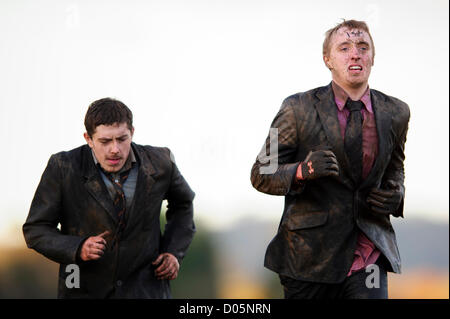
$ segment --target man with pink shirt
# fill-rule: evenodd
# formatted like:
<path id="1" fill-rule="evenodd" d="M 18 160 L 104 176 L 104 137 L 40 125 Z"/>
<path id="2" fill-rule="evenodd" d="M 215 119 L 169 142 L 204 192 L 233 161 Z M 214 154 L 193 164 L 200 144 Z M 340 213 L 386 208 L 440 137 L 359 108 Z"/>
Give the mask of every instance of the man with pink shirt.
<path id="1" fill-rule="evenodd" d="M 252 169 L 251 182 L 256 189 L 268 194 L 285 196 L 285 206 L 277 234 L 269 244 L 265 258 L 265 266 L 279 274 L 286 298 L 387 298 L 387 271 L 401 273 L 401 262 L 394 231 L 390 222 L 390 216 L 403 217 L 404 187 L 404 150 L 410 113 L 408 105 L 398 99 L 369 88 L 368 81 L 374 61 L 375 51 L 373 41 L 366 23 L 361 21 L 348 20 L 327 31 L 323 47 L 323 59 L 332 76 L 332 82 L 327 86 L 296 94 L 286 98 L 272 124 L 269 136 Z"/>

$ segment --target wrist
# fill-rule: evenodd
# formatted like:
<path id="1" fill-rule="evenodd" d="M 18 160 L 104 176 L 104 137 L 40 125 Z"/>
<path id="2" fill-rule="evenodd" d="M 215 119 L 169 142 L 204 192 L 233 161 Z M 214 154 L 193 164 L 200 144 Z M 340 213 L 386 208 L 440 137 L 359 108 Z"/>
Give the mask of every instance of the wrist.
<path id="1" fill-rule="evenodd" d="M 298 165 L 296 173 L 296 179 L 299 180 L 304 180 L 304 178 L 302 172 L 302 166 L 303 162 L 302 162 Z"/>
<path id="2" fill-rule="evenodd" d="M 83 249 L 85 242 L 88 238 L 87 237 L 83 239 L 79 245 L 76 254 L 76 260 L 77 262 L 81 262 L 86 261 L 85 257 L 83 253 Z"/>

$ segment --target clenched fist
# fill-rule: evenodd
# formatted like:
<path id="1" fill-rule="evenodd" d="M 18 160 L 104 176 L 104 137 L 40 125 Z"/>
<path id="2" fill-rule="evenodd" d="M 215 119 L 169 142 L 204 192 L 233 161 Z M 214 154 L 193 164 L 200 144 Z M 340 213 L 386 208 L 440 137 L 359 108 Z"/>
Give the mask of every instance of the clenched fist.
<path id="1" fill-rule="evenodd" d="M 399 184 L 389 179 L 386 184 L 387 189 L 381 189 L 373 188 L 367 198 L 367 202 L 370 206 L 373 212 L 385 215 L 395 214 L 400 205 L 404 195 L 402 188 Z"/>
<path id="2" fill-rule="evenodd" d="M 107 241 L 103 238 L 110 234 L 108 230 L 96 236 L 92 236 L 87 239 L 83 244 L 81 249 L 80 258 L 84 261 L 92 260 L 96 260 L 102 257 L 106 248 Z"/>
<path id="3" fill-rule="evenodd" d="M 329 176 L 339 176 L 339 168 L 337 160 L 335 155 L 332 151 L 328 150 L 320 150 L 316 151 L 310 151 L 304 161 L 298 166 L 297 173 L 297 179 L 302 180 L 310 180 L 322 177 Z"/>
<path id="4" fill-rule="evenodd" d="M 158 266 L 155 271 L 155 276 L 156 274 L 157 279 L 165 279 L 172 280 L 176 278 L 178 274 L 179 268 L 179 263 L 177 258 L 173 255 L 169 253 L 164 253 L 159 255 L 157 259 L 151 265 Z"/>

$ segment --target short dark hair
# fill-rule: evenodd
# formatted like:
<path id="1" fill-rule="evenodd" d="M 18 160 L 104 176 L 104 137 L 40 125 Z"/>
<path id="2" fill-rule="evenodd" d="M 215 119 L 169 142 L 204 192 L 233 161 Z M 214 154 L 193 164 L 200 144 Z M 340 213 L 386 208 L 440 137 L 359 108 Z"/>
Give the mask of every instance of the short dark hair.
<path id="1" fill-rule="evenodd" d="M 111 125 L 115 124 L 126 123 L 131 132 L 133 128 L 132 122 L 133 116 L 131 111 L 125 104 L 118 100 L 110 98 L 105 98 L 94 101 L 90 104 L 86 113 L 84 123 L 87 132 L 90 137 L 92 137 L 96 130 L 96 127 L 100 125 Z"/>

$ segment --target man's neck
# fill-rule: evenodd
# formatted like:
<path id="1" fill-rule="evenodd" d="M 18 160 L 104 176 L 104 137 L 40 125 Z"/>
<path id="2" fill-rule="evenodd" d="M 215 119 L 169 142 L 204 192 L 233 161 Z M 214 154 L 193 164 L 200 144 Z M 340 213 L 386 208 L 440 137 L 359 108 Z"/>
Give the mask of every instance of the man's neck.
<path id="1" fill-rule="evenodd" d="M 366 91 L 368 86 L 368 82 L 365 82 L 360 85 L 356 86 L 349 86 L 339 82 L 334 79 L 332 80 L 345 91 L 351 100 L 356 101 L 360 100 Z"/>

